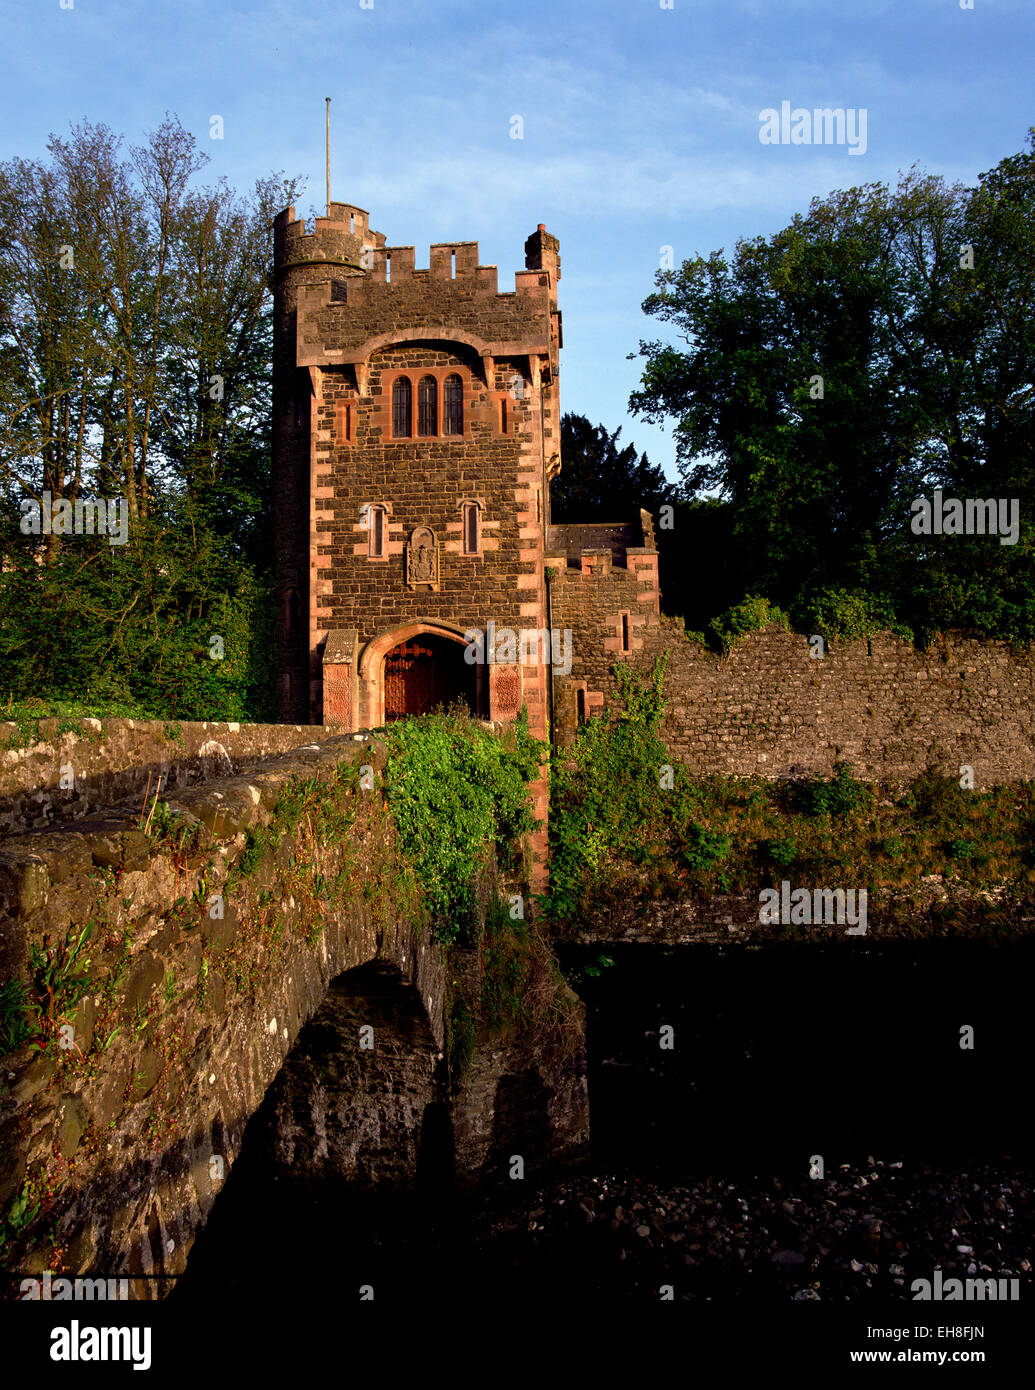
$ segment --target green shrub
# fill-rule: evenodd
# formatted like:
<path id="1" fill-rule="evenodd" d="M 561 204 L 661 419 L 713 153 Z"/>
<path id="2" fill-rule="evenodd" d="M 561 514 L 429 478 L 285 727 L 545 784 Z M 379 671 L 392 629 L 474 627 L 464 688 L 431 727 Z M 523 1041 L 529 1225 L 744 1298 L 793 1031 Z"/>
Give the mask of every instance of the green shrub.
<path id="1" fill-rule="evenodd" d="M 833 776 L 829 779 L 809 779 L 794 787 L 793 798 L 797 809 L 809 816 L 828 815 L 835 818 L 844 818 L 872 802 L 872 794 L 868 787 L 852 776 L 850 763 L 837 762 Z"/>
<path id="2" fill-rule="evenodd" d="M 571 919 L 580 909 L 587 893 L 599 892 L 614 882 L 613 864 L 648 859 L 653 838 L 667 834 L 667 815 L 678 813 L 681 795 L 678 782 L 670 789 L 661 788 L 662 769 L 672 765 L 658 730 L 665 707 L 661 691 L 666 660 L 661 658 L 645 681 L 621 664 L 614 669 L 618 699 L 603 717 L 593 718 L 579 728 L 573 744 L 555 757 L 551 770 L 550 887 L 543 901 L 546 912 L 557 920 Z"/>
<path id="3" fill-rule="evenodd" d="M 790 629 L 789 619 L 785 613 L 766 598 L 758 595 L 749 595 L 723 613 L 712 619 L 709 625 L 709 634 L 725 656 L 742 636 L 774 624 L 786 630 Z"/>
<path id="4" fill-rule="evenodd" d="M 851 640 L 867 638 L 877 632 L 890 631 L 912 640 L 913 631 L 897 620 L 891 600 L 882 595 L 834 588 L 817 591 L 796 613 L 799 628 L 807 632 L 823 634 L 827 639 Z"/>
<path id="5" fill-rule="evenodd" d="M 947 845 L 947 853 L 953 860 L 966 862 L 977 858 L 980 852 L 978 846 L 968 839 L 956 838 Z"/>
<path id="6" fill-rule="evenodd" d="M 691 823 L 681 852 L 683 860 L 689 870 L 696 872 L 706 871 L 714 865 L 727 857 L 730 851 L 731 841 L 727 835 L 706 828 L 696 823 Z"/>
<path id="7" fill-rule="evenodd" d="M 505 868 L 516 867 L 521 857 L 521 841 L 537 826 L 529 805 L 528 783 L 538 775 L 546 747 L 530 736 L 525 710 L 514 728 L 500 737 L 480 725 L 464 711 L 455 710 L 395 722 L 383 732 L 389 750 L 385 772 L 385 791 L 403 852 L 414 866 L 440 941 L 470 940 L 476 924 L 475 886 L 483 869 L 493 857 Z"/>
<path id="8" fill-rule="evenodd" d="M 799 855 L 798 845 L 794 839 L 771 839 L 763 843 L 764 853 L 768 860 L 782 868 L 787 868 L 797 860 Z"/>
<path id="9" fill-rule="evenodd" d="M 944 776 L 933 770 L 926 770 L 914 779 L 900 801 L 900 805 L 915 810 L 920 818 L 933 824 L 954 822 L 968 813 L 973 803 L 974 793 L 963 790 L 955 778 Z"/>

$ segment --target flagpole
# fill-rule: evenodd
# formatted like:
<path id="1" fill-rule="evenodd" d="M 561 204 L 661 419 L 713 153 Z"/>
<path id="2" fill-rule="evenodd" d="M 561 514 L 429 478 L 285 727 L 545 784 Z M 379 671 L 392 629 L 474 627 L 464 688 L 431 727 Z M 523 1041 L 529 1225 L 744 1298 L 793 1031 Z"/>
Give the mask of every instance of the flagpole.
<path id="1" fill-rule="evenodd" d="M 330 159 L 330 108 L 331 98 L 327 96 L 326 100 L 326 193 L 327 217 L 330 218 L 331 206 Z"/>

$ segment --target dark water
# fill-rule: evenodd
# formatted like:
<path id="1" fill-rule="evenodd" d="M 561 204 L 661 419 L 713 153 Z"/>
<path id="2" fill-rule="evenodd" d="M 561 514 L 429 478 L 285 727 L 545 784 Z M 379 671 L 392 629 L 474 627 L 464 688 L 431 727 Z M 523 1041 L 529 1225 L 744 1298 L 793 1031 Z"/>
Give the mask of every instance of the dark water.
<path id="1" fill-rule="evenodd" d="M 616 963 L 594 980 L 581 971 L 599 952 L 570 951 L 562 958 L 587 1003 L 590 1095 L 594 1163 L 664 1173 L 769 1169 L 800 1174 L 811 1155 L 822 1155 L 828 1168 L 879 1152 L 943 1163 L 1033 1154 L 1028 1087 L 1035 1055 L 1029 1018 L 1035 952 L 1031 940 L 999 945 L 954 941 L 872 944 L 854 940 L 825 946 L 787 943 L 756 949 L 619 947 L 607 952 Z M 673 1049 L 658 1046 L 662 1025 L 673 1028 Z M 960 1048 L 962 1026 L 974 1028 L 973 1050 Z"/>
<path id="2" fill-rule="evenodd" d="M 567 949 L 562 962 L 587 1003 L 592 1171 L 676 1182 L 713 1174 L 727 1180 L 767 1174 L 800 1182 L 814 1155 L 822 1156 L 828 1174 L 843 1163 L 864 1164 L 870 1154 L 948 1167 L 967 1162 L 1018 1164 L 1035 1159 L 1030 1120 L 1032 942 L 994 946 L 948 941 L 875 945 L 854 940 L 846 945 L 780 945 L 761 949 L 616 947 L 608 952 L 616 963 L 595 980 L 582 971 L 600 952 Z M 431 1168 L 414 1192 L 362 1192 L 331 1181 L 304 1181 L 272 1164 L 260 1111 L 173 1297 L 186 1303 L 278 1285 L 287 1293 L 375 1290 L 377 1301 L 403 1306 L 516 1290 L 525 1274 L 515 1264 L 513 1237 L 505 1253 L 475 1239 L 476 1219 L 533 1198 L 531 1182 L 486 1199 L 464 1198 L 453 1191 L 444 1172 Z M 593 1263 L 592 1240 L 583 1251 L 557 1249 L 557 1269 Z M 974 1049 L 960 1048 L 960 1029 L 974 1028 Z M 659 1048 L 660 1029 L 673 1029 L 672 1050 Z M 551 1178 L 545 1175 L 542 1198 L 549 1202 Z"/>

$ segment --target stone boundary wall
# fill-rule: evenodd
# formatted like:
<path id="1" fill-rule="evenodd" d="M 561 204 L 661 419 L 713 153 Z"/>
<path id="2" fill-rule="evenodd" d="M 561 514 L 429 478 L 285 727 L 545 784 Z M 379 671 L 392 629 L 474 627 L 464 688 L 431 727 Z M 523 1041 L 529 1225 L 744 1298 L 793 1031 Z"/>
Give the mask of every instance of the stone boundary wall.
<path id="1" fill-rule="evenodd" d="M 561 928 L 554 939 L 558 944 L 594 946 L 645 944 L 671 947 L 697 945 L 735 945 L 747 950 L 771 943 L 843 944 L 846 950 L 862 950 L 891 941 L 913 941 L 923 938 L 1009 941 L 1035 932 L 1035 903 L 1008 884 L 982 888 L 943 874 L 926 874 L 909 889 L 862 882 L 850 869 L 822 887 L 855 890 L 847 902 L 846 922 L 819 920 L 793 926 L 759 923 L 760 900 L 757 892 L 716 893 L 705 902 L 684 898 L 668 900 L 630 900 L 587 912 L 581 922 Z M 814 876 L 791 868 L 781 877 L 774 873 L 774 886 L 779 892 L 785 879 L 791 890 L 803 887 L 815 891 Z M 860 914 L 859 889 L 867 890 L 865 912 Z M 850 924 L 866 930 L 848 933 Z"/>
<path id="2" fill-rule="evenodd" d="M 46 1049 L 29 1044 L 0 1060 L 0 1214 L 20 1192 L 41 1203 L 40 1215 L 7 1245 L 4 1265 L 23 1276 L 51 1273 L 131 1279 L 131 1297 L 157 1297 L 167 1293 L 239 1152 L 245 1125 L 260 1104 L 304 1025 L 326 999 L 331 981 L 369 962 L 398 981 L 429 1040 L 418 1065 L 444 1087 L 446 960 L 407 881 L 380 783 L 386 749 L 375 738 L 348 735 L 266 760 L 260 770 L 180 790 L 147 835 L 134 808 L 7 838 L 0 847 L 0 983 L 32 980 L 31 948 L 59 949 L 92 922 L 93 932 L 70 972 L 88 976 L 88 992 L 71 1011 L 56 1010 Z M 493 1129 L 494 1096 L 509 1067 L 524 1077 L 534 1070 L 552 1102 L 558 1149 L 577 1153 L 587 1133 L 581 1015 L 573 1027 L 574 1063 L 539 1051 L 536 1038 L 520 1035 L 501 1048 L 476 1049 L 471 1083 L 454 1096 L 439 1090 L 458 1135 L 459 1180 L 478 1183 Z M 273 813 L 283 788 L 316 778 L 316 793 L 338 818 L 324 821 L 317 810 Z M 361 790 L 352 773 L 362 763 L 375 769 L 376 786 Z M 64 1046 L 57 1028 L 71 1025 Z"/>
<path id="3" fill-rule="evenodd" d="M 902 785 L 928 767 L 958 778 L 960 765 L 972 766 L 977 790 L 1000 783 L 1035 778 L 1035 647 L 1014 651 L 1007 644 L 953 635 L 940 636 L 926 652 L 887 632 L 865 640 L 831 643 L 822 659 L 811 658 L 808 637 L 772 627 L 743 637 L 725 659 L 686 638 L 679 621 L 663 619 L 658 627 L 641 628 L 642 647 L 629 658 L 644 675 L 658 656 L 669 653 L 663 690 L 668 704 L 661 732 L 671 754 L 697 774 L 759 775 L 770 778 L 804 773 L 830 775 L 837 760 L 848 761 L 859 778 Z M 589 681 L 610 701 L 615 697 L 612 663 L 603 653 Z M 574 694 L 565 701 L 574 709 Z"/>
<path id="4" fill-rule="evenodd" d="M 280 754 L 340 732 L 316 726 L 134 720 L 121 718 L 64 720 L 49 717 L 38 722 L 38 741 L 21 747 L 16 723 L 0 722 L 0 833 L 45 827 L 53 823 L 77 819 L 133 796 L 142 802 L 150 780 L 150 792 L 184 787 L 215 777 L 237 772 L 254 760 Z"/>

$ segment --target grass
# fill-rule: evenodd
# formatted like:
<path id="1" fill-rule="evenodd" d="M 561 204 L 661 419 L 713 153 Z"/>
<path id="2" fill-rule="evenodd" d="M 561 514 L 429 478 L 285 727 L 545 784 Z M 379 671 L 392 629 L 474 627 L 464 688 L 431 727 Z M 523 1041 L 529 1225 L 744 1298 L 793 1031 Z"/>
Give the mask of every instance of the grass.
<path id="1" fill-rule="evenodd" d="M 73 699 L 35 698 L 15 700 L 10 696 L 0 706 L 0 720 L 17 724 L 17 732 L 7 737 L 6 748 L 30 747 L 39 741 L 39 723 L 41 719 L 59 718 L 58 734 L 68 731 L 82 733 L 80 721 L 85 718 L 115 718 L 152 719 L 157 717 L 153 712 L 134 704 L 101 701 L 86 703 Z"/>
<path id="2" fill-rule="evenodd" d="M 631 898 L 688 898 L 704 902 L 716 893 L 753 893 L 791 877 L 798 886 L 815 887 L 847 882 L 868 887 L 872 895 L 908 893 L 934 874 L 977 892 L 1005 886 L 1009 896 L 1020 901 L 1035 894 L 1035 782 L 1004 785 L 985 792 L 962 790 L 955 780 L 926 771 L 904 789 L 858 782 L 844 765 L 830 778 L 805 778 L 782 782 L 724 777 L 692 779 L 680 767 L 673 790 L 661 792 L 642 826 L 641 840 L 617 855 L 583 857 L 580 913 Z"/>

